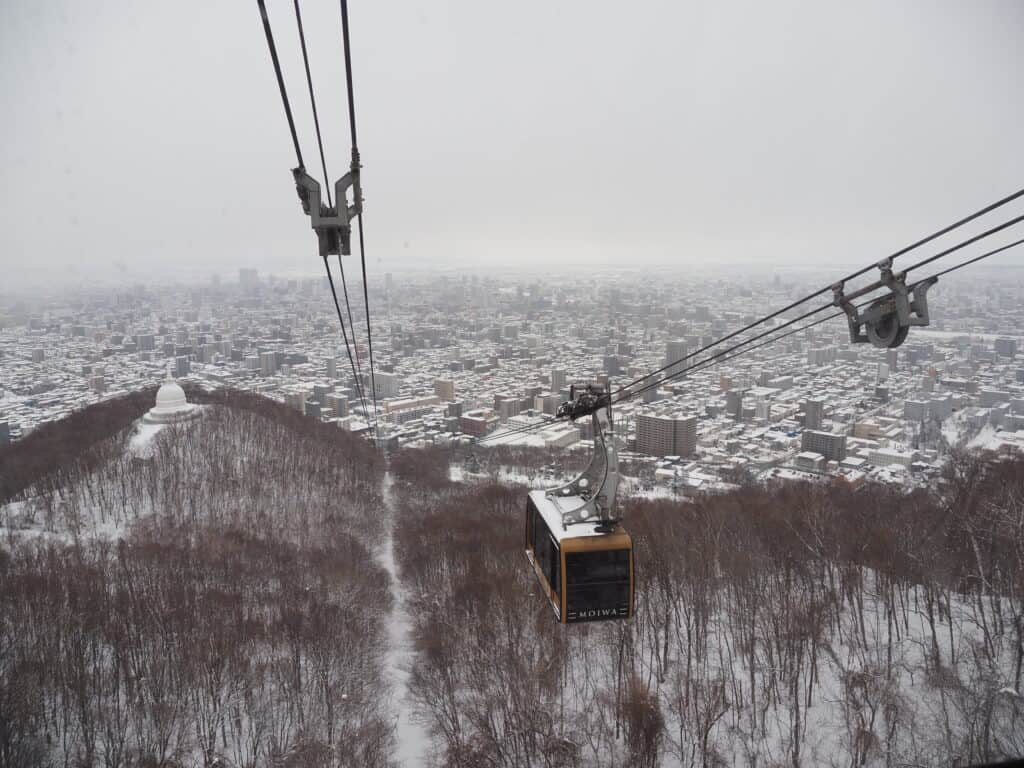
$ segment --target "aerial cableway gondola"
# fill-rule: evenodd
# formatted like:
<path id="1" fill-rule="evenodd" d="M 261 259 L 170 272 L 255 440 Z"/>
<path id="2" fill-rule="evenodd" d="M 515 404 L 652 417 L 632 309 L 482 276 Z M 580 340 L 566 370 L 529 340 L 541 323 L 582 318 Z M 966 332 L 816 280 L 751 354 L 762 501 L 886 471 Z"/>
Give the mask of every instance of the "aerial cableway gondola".
<path id="1" fill-rule="evenodd" d="M 560 407 L 558 415 L 573 419 L 590 416 L 593 425 L 594 451 L 588 467 L 575 480 L 550 490 L 529 492 L 526 505 L 525 534 L 526 555 L 555 614 L 561 623 L 630 618 L 633 612 L 634 570 L 632 539 L 615 516 L 616 492 L 619 478 L 617 441 L 611 416 L 611 398 L 609 393 L 589 387 L 577 394 L 574 386 L 570 391 L 570 400 Z"/>

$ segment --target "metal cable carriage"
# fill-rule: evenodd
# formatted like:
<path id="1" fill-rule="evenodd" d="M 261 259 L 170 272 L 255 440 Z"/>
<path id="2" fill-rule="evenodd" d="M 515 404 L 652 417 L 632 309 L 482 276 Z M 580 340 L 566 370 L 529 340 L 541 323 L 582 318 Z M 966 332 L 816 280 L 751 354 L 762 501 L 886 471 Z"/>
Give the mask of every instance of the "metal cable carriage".
<path id="1" fill-rule="evenodd" d="M 617 442 L 611 417 L 611 399 L 608 393 L 588 387 L 578 395 L 572 387 L 569 401 L 560 406 L 558 416 L 574 419 L 590 415 L 594 431 L 594 452 L 588 467 L 573 481 L 547 491 L 530 491 L 525 510 L 525 552 L 559 622 L 570 623 L 629 618 L 633 615 L 634 571 L 632 539 L 615 516 L 615 498 L 619 479 Z"/>
<path id="2" fill-rule="evenodd" d="M 840 307 L 847 316 L 851 343 L 869 343 L 878 348 L 896 348 L 906 340 L 911 326 L 927 326 L 930 322 L 927 300 L 927 292 L 939 279 L 934 276 L 920 281 L 910 286 L 906 285 L 906 273 L 893 273 L 892 258 L 879 262 L 880 276 L 877 281 L 849 295 L 844 293 L 844 281 L 833 285 L 834 305 Z M 862 312 L 852 301 L 879 288 L 884 288 L 890 291 L 887 295 L 875 298 Z"/>

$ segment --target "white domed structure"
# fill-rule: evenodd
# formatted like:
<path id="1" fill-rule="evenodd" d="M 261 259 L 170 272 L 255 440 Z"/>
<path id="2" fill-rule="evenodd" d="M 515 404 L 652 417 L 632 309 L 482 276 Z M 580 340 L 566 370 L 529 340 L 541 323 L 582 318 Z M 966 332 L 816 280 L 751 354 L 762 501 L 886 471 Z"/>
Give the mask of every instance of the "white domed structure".
<path id="1" fill-rule="evenodd" d="M 193 404 L 188 403 L 183 389 L 172 378 L 168 377 L 161 386 L 157 393 L 155 406 L 144 416 L 144 422 L 152 424 L 162 424 L 177 423 L 191 420 L 198 416 L 198 408 Z"/>

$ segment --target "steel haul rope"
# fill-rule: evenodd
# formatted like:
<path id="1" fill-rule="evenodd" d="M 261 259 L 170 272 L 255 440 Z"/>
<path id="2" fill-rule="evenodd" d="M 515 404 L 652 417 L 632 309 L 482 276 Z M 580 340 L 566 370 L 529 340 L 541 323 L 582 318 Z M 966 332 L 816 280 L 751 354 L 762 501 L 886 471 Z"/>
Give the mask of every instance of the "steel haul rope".
<path id="1" fill-rule="evenodd" d="M 347 0 L 340 0 L 347 97 L 352 147 L 351 169 L 353 173 L 358 173 L 362 165 L 358 149 L 351 58 Z M 360 212 L 358 218 L 359 245 L 363 286 L 364 302 L 367 326 L 368 349 L 370 362 L 370 385 L 374 411 L 374 424 L 375 438 L 379 436 L 377 417 L 377 410 L 375 376 L 375 366 L 372 339 L 372 332 L 368 294 L 368 287 L 362 206 L 360 200 Z"/>
<path id="2" fill-rule="evenodd" d="M 742 355 L 843 316 L 845 312 L 839 311 L 774 336 L 780 331 L 829 308 L 831 305 L 818 308 L 751 338 L 737 343 L 709 357 L 697 361 L 688 368 L 642 387 L 622 394 L 622 388 L 614 394 L 622 395 L 613 403 L 624 402 L 650 389 L 659 387 L 665 382 L 686 378 L 716 364 L 734 359 Z M 961 262 L 914 283 L 910 287 L 958 270 L 1015 247 L 1024 244 L 1024 237 Z M 550 427 L 559 422 L 554 420 L 515 428 L 483 437 L 478 442 L 483 443 L 509 437 L 519 436 L 533 431 Z M 1018 220 L 1013 220 L 967 240 L 914 266 L 918 267 L 950 253 L 1009 226 Z M 864 307 L 871 303 L 871 298 L 858 305 Z M 675 362 L 683 362 L 692 356 L 688 356 Z"/>
<path id="3" fill-rule="evenodd" d="M 799 299 L 725 336 L 687 356 L 664 366 L 620 387 L 615 394 L 619 394 L 624 390 L 649 379 L 681 362 L 712 347 L 716 346 L 783 314 L 807 302 L 832 290 L 833 283 Z M 935 232 L 891 254 L 888 258 L 895 259 L 999 208 L 1024 196 L 1023 188 Z M 1010 222 L 960 244 L 956 247 L 910 267 L 907 271 L 922 265 L 972 243 L 979 239 L 1020 221 L 1019 217 Z M 876 264 L 871 264 L 843 278 L 839 283 L 844 283 L 861 276 L 875 268 Z"/>
<path id="4" fill-rule="evenodd" d="M 301 48 L 313 117 L 322 170 L 324 176 L 325 188 L 329 207 L 333 205 L 330 183 L 325 160 L 325 156 L 319 120 L 311 74 L 307 49 L 299 2 L 299 0 L 294 0 L 294 7 Z"/>
<path id="5" fill-rule="evenodd" d="M 299 167 L 304 167 L 301 150 L 289 101 L 267 13 L 263 0 L 257 0 L 271 57 L 284 107 Z"/>
<path id="6" fill-rule="evenodd" d="M 264 0 L 257 0 L 269 50 L 296 155 L 299 169 L 304 169 L 304 164 L 293 115 L 283 76 L 271 27 Z M 300 10 L 298 0 L 295 0 L 294 5 L 304 64 L 321 162 L 327 188 L 328 203 L 333 204 L 331 196 L 320 127 Z M 347 354 L 353 374 L 355 390 L 364 411 L 368 411 L 365 395 L 362 388 L 357 362 L 353 357 L 329 263 L 325 255 L 324 263 Z M 353 326 L 353 343 L 355 342 Z M 349 314 L 351 326 L 351 311 Z"/>

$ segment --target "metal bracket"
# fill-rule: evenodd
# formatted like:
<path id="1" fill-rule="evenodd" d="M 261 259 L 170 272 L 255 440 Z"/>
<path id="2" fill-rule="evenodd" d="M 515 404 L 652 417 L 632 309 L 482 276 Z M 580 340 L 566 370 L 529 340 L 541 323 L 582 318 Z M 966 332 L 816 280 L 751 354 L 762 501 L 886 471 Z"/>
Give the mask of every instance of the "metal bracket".
<path id="1" fill-rule="evenodd" d="M 559 407 L 558 415 L 569 416 L 572 420 L 589 414 L 592 418 L 594 437 L 594 451 L 590 462 L 585 470 L 574 480 L 561 486 L 546 491 L 546 497 L 553 498 L 576 496 L 582 500 L 580 504 L 562 513 L 563 527 L 576 523 L 591 521 L 599 523 L 599 530 L 608 531 L 619 520 L 614 516 L 617 488 L 619 480 L 618 461 L 618 440 L 615 434 L 612 420 L 610 395 L 588 386 L 580 395 L 575 396 L 575 387 L 571 388 L 571 399 Z"/>
<path id="2" fill-rule="evenodd" d="M 581 417 L 592 414 L 602 408 L 610 408 L 610 395 L 590 385 L 583 391 L 577 395 L 575 385 L 570 385 L 570 399 L 560 405 L 556 412 L 556 418 L 568 417 L 572 422 Z"/>
<path id="3" fill-rule="evenodd" d="M 878 263 L 880 274 L 878 281 L 847 296 L 844 292 L 844 284 L 840 282 L 832 286 L 834 305 L 841 308 L 847 315 L 851 343 L 870 343 L 879 348 L 896 348 L 904 342 L 911 326 L 928 326 L 930 321 L 927 300 L 927 291 L 938 281 L 937 277 L 928 278 L 908 287 L 906 283 L 906 273 L 893 273 L 891 258 Z M 852 301 L 856 298 L 883 287 L 889 290 L 889 294 L 876 299 L 861 312 Z"/>
<path id="4" fill-rule="evenodd" d="M 335 206 L 330 207 L 322 203 L 320 184 L 300 166 L 292 170 L 297 192 L 304 211 L 310 217 L 312 226 L 318 237 L 320 255 L 325 257 L 332 254 L 351 255 L 351 221 L 362 212 L 362 195 L 359 180 L 359 159 L 354 157 L 350 171 L 335 182 Z M 352 189 L 352 203 L 349 203 L 348 189 Z"/>

